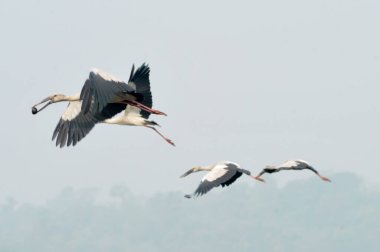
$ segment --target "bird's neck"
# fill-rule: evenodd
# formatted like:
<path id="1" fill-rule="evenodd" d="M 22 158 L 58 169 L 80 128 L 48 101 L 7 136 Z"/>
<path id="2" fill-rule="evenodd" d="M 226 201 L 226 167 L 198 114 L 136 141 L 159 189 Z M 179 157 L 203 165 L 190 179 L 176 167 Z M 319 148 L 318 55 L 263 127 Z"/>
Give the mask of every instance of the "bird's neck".
<path id="1" fill-rule="evenodd" d="M 69 96 L 65 96 L 65 100 L 68 101 L 79 101 L 80 99 L 80 93 L 77 93 L 77 94 Z"/>
<path id="2" fill-rule="evenodd" d="M 207 165 L 209 166 L 200 166 L 196 167 L 196 171 L 210 171 L 211 170 L 213 166 L 211 165 Z"/>
<path id="3" fill-rule="evenodd" d="M 80 93 L 73 95 L 62 95 L 61 97 L 57 98 L 56 99 L 54 102 L 71 101 L 79 101 L 80 99 Z"/>

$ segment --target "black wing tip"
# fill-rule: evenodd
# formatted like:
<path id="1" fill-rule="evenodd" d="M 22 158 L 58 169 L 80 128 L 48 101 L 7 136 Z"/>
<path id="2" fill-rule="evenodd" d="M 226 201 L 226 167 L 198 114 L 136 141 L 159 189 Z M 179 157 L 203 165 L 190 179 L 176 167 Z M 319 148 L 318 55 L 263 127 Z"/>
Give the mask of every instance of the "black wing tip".
<path id="1" fill-rule="evenodd" d="M 143 67 L 149 68 L 149 64 L 145 62 L 143 62 L 141 66 L 140 67 L 140 68 Z"/>
<path id="2" fill-rule="evenodd" d="M 142 72 L 147 72 L 148 75 L 150 73 L 150 69 L 149 64 L 144 63 L 140 66 L 139 70 L 140 68 Z"/>
<path id="3" fill-rule="evenodd" d="M 231 185 L 233 183 L 240 177 L 242 176 L 242 172 L 237 171 L 230 179 L 222 183 L 221 182 L 222 187 Z"/>
<path id="4" fill-rule="evenodd" d="M 144 62 L 134 73 L 131 79 L 132 80 L 134 80 L 138 78 L 147 78 L 148 81 L 149 79 L 150 69 L 149 65 L 145 64 Z"/>
<path id="5" fill-rule="evenodd" d="M 86 80 L 84 85 L 82 88 L 80 95 L 80 99 L 82 100 L 81 111 L 85 114 L 89 112 L 91 106 L 92 100 L 93 95 L 94 97 L 94 89 L 92 88 L 90 79 L 93 77 L 94 73 L 92 72 L 90 72 L 90 77 Z"/>
<path id="6" fill-rule="evenodd" d="M 132 67 L 129 79 L 129 81 L 131 81 L 134 75 L 135 66 L 133 63 Z"/>
<path id="7" fill-rule="evenodd" d="M 52 137 L 52 141 L 56 140 L 55 141 L 56 148 L 57 147 L 62 148 L 66 146 L 68 147 L 72 145 L 73 146 L 75 146 L 77 142 L 81 140 L 82 137 L 74 135 L 75 131 L 74 133 L 71 128 L 73 126 L 69 124 L 69 122 L 62 119 L 61 118 L 57 125 Z"/>
<path id="8" fill-rule="evenodd" d="M 135 72 L 135 65 L 133 64 L 130 75 L 129 80 L 129 82 L 132 82 L 138 78 L 142 78 L 147 77 L 149 81 L 149 78 L 150 68 L 148 64 L 144 62 L 140 67 L 139 66 Z"/>

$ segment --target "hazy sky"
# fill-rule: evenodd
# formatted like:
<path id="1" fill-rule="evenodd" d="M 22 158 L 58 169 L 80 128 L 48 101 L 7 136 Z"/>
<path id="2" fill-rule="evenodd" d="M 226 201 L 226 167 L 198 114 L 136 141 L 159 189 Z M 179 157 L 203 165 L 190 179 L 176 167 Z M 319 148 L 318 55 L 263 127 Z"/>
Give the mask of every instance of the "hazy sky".
<path id="1" fill-rule="evenodd" d="M 380 192 L 363 189 L 362 180 L 353 173 L 337 173 L 332 176 L 334 184 L 323 183 L 313 178 L 290 182 L 280 189 L 273 183 L 265 185 L 235 183 L 229 189 L 217 188 L 211 193 L 195 200 L 186 199 L 181 192 L 158 193 L 147 197 L 138 196 L 123 186 L 117 186 L 108 191 L 112 200 L 105 204 L 97 203 L 98 193 L 96 189 L 82 188 L 78 189 L 66 188 L 42 205 L 26 204 L 10 201 L 0 204 L 0 250 L 6 252 L 68 252 L 108 252 L 142 251 L 157 252 L 217 251 L 224 252 L 237 251 L 241 252 L 264 251 L 283 252 L 287 251 L 334 252 L 338 251 L 353 252 L 361 251 L 365 245 L 365 252 L 378 252 L 380 245 L 379 235 L 380 225 Z"/>
<path id="2" fill-rule="evenodd" d="M 345 171 L 353 172 L 363 177 L 365 185 L 374 186 L 380 183 L 379 134 L 380 122 L 380 64 L 379 1 L 330 0 L 316 1 L 173 1 L 10 1 L 0 0 L 0 18 L 1 40 L 0 56 L 2 124 L 1 131 L 0 202 L 9 197 L 28 202 L 41 202 L 55 195 L 65 186 L 109 188 L 118 184 L 125 185 L 137 194 L 151 195 L 161 191 L 180 190 L 187 193 L 195 189 L 201 176 L 194 176 L 181 180 L 177 177 L 194 165 L 209 164 L 219 160 L 231 160 L 256 173 L 265 165 L 280 163 L 286 159 L 301 158 L 309 161 L 326 176 Z M 162 127 L 162 131 L 176 142 L 177 147 L 170 146 L 151 131 L 144 128 L 108 125 L 97 125 L 91 133 L 74 148 L 57 149 L 50 137 L 67 104 L 54 104 L 36 116 L 31 115 L 31 106 L 52 93 L 73 94 L 79 92 L 91 68 L 96 67 L 107 71 L 122 79 L 128 79 L 132 64 L 141 65 L 144 61 L 150 64 L 154 107 L 168 113 L 168 117 L 152 116 Z M 288 173 L 275 176 L 282 183 L 311 176 L 310 173 Z M 246 183 L 256 183 L 246 179 L 241 179 Z"/>

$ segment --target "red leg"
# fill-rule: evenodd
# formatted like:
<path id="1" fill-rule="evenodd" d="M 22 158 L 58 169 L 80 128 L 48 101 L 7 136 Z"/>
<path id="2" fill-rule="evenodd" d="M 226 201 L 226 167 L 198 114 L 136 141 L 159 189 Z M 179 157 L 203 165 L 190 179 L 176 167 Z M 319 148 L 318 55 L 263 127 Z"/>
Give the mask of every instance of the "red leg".
<path id="1" fill-rule="evenodd" d="M 332 181 L 328 178 L 320 175 L 318 176 L 323 180 L 327 182 L 331 182 Z"/>
<path id="2" fill-rule="evenodd" d="M 140 108 L 140 109 L 148 112 L 152 114 L 162 115 L 167 116 L 167 114 L 158 110 L 154 109 L 151 108 L 144 105 L 140 103 L 135 101 L 131 101 L 127 100 L 128 101 L 123 101 L 127 104 Z"/>
<path id="3" fill-rule="evenodd" d="M 253 176 L 251 175 L 252 178 L 265 183 L 265 180 L 263 179 L 259 176 Z"/>
<path id="4" fill-rule="evenodd" d="M 151 126 L 144 126 L 150 128 L 160 135 L 162 138 L 170 144 L 174 146 L 175 146 L 174 142 L 167 138 L 163 135 L 155 128 Z"/>

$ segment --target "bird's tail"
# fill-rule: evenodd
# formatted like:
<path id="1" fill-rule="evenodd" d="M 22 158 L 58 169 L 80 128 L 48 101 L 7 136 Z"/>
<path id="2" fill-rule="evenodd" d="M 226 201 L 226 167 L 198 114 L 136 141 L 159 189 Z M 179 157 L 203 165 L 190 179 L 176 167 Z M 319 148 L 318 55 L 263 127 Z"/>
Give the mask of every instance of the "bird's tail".
<path id="1" fill-rule="evenodd" d="M 188 194 L 184 195 L 185 198 L 189 198 L 189 199 L 193 197 L 191 196 L 193 195 Z"/>

